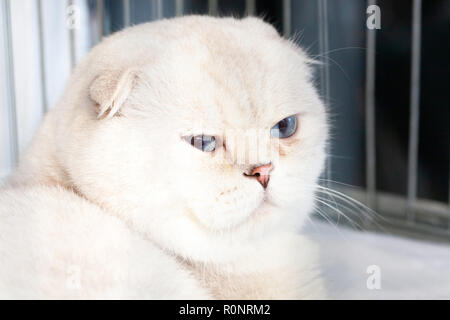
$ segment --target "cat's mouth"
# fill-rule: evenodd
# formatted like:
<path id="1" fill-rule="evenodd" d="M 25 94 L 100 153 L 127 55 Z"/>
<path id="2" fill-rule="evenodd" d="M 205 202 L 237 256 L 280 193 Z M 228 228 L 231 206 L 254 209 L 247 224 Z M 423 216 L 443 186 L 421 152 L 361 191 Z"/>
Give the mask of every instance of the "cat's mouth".
<path id="1" fill-rule="evenodd" d="M 275 207 L 276 207 L 276 205 L 271 197 L 269 192 L 266 190 L 264 190 L 264 194 L 262 199 L 255 209 L 253 210 L 246 220 L 251 219 L 255 217 L 263 215 L 267 215 L 270 211 L 269 209 Z"/>
<path id="2" fill-rule="evenodd" d="M 276 205 L 274 201 L 273 194 L 269 188 L 265 188 L 263 191 L 263 198 L 261 202 L 261 204 L 265 204 L 263 203 L 269 204 L 274 206 Z"/>
<path id="3" fill-rule="evenodd" d="M 276 206 L 266 195 L 266 191 L 263 199 L 260 203 L 247 217 L 240 225 L 243 225 L 252 221 L 264 219 L 266 217 L 270 215 L 273 210 Z"/>

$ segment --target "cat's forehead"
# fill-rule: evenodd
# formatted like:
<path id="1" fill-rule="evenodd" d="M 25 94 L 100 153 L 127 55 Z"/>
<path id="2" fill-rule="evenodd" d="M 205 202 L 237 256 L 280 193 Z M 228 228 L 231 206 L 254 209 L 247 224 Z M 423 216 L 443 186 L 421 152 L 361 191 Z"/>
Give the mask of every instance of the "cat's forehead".
<path id="1" fill-rule="evenodd" d="M 188 121 L 204 126 L 231 128 L 241 128 L 269 126 L 279 119 L 301 111 L 301 92 L 304 87 L 309 86 L 306 64 L 289 48 L 278 39 L 268 39 L 262 36 L 243 41 L 244 36 L 229 36 L 222 39 L 212 39 L 210 35 L 194 41 L 186 39 L 170 47 L 166 52 L 160 64 L 156 68 L 164 79 L 160 84 L 166 86 L 168 100 L 167 105 L 175 108 L 178 114 Z"/>
<path id="2" fill-rule="evenodd" d="M 162 37 L 149 46 L 149 55 L 151 62 L 145 65 L 146 83 L 145 88 L 150 90 L 148 97 L 160 107 L 167 108 L 179 121 L 183 120 L 186 125 L 207 126 L 217 129 L 232 128 L 267 127 L 288 116 L 302 111 L 302 99 L 308 98 L 307 91 L 311 91 L 310 72 L 304 54 L 287 40 L 280 37 L 274 28 L 261 20 L 252 18 L 242 20 L 230 19 L 215 19 L 199 17 L 190 17 L 168 22 L 162 26 L 158 34 L 148 35 L 147 38 Z M 140 50 L 139 54 L 146 56 L 146 52 Z M 146 26 L 138 32 L 144 33 Z"/>

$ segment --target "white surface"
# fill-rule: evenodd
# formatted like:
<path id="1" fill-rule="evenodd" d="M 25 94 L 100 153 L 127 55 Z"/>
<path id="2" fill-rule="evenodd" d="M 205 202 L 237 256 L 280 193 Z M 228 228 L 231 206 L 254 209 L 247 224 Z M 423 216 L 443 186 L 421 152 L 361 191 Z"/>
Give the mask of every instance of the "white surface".
<path id="1" fill-rule="evenodd" d="M 319 222 L 315 221 L 305 228 L 306 233 L 319 245 L 322 270 L 331 299 L 450 299 L 450 244 L 438 244 L 367 232 L 360 232 Z M 369 265 L 376 265 L 380 267 L 381 274 L 381 289 L 368 290 L 366 283 L 369 275 L 366 271 Z"/>

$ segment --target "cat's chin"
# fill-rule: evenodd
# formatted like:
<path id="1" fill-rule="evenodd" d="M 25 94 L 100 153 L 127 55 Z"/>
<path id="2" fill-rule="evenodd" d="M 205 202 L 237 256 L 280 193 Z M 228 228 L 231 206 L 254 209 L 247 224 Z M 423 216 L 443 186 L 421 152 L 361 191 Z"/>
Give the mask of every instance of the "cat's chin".
<path id="1" fill-rule="evenodd" d="M 258 229 L 265 224 L 271 224 L 275 221 L 283 218 L 282 216 L 288 211 L 292 210 L 285 206 L 289 201 L 283 201 L 276 196 L 273 192 L 268 189 L 256 195 L 251 205 L 252 208 L 249 208 L 249 198 L 243 203 L 241 207 L 237 206 L 233 209 L 233 212 L 220 212 L 220 219 L 216 216 L 214 220 L 201 219 L 201 217 L 194 213 L 192 218 L 194 218 L 201 227 L 212 232 L 230 233 L 237 232 L 241 229 L 249 230 L 250 229 Z M 231 216 L 231 214 L 237 212 L 241 214 L 238 216 Z M 267 230 L 267 225 L 262 227 Z"/>
<path id="2" fill-rule="evenodd" d="M 151 239 L 161 247 L 175 254 L 193 261 L 218 263 L 235 260 L 236 256 L 244 252 L 251 252 L 253 245 L 278 234 L 284 234 L 298 229 L 301 218 L 307 214 L 301 214 L 298 209 L 294 210 L 278 205 L 272 201 L 270 196 L 266 195 L 255 202 L 253 208 L 242 214 L 239 218 L 234 219 L 227 225 L 222 225 L 220 229 L 199 219 L 198 214 L 187 207 L 177 207 L 178 214 L 170 215 L 156 223 L 149 218 L 147 210 L 139 215 L 139 220 L 135 220 L 133 225 L 140 231 Z M 220 212 L 224 215 L 230 212 Z"/>
<path id="3" fill-rule="evenodd" d="M 247 230 L 252 229 L 257 229 L 261 226 L 265 224 L 273 218 L 279 218 L 273 216 L 279 215 L 283 210 L 273 202 L 273 199 L 269 196 L 265 194 L 264 197 L 256 207 L 256 208 L 250 211 L 249 214 L 240 221 L 238 221 L 232 226 L 220 231 L 225 231 L 229 233 L 233 233 L 238 232 L 243 229 Z M 217 231 L 216 229 L 212 231 Z"/>
<path id="4" fill-rule="evenodd" d="M 250 213 L 240 221 L 234 224 L 231 228 L 227 228 L 228 232 L 232 232 L 234 231 L 252 224 L 258 223 L 258 221 L 266 218 L 270 215 L 275 213 L 273 212 L 277 210 L 274 204 L 270 202 L 270 200 L 265 197 L 254 210 L 250 211 Z"/>

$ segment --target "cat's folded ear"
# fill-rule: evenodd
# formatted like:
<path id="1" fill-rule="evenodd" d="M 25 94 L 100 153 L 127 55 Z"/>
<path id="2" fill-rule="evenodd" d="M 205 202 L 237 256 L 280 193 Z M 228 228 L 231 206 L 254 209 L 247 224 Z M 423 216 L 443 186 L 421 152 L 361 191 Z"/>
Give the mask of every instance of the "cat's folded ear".
<path id="1" fill-rule="evenodd" d="M 136 69 L 127 69 L 125 70 L 105 70 L 94 79 L 89 88 L 89 94 L 91 99 L 96 103 L 98 118 L 110 118 L 119 113 L 120 109 L 127 99 L 134 85 L 137 75 Z"/>

